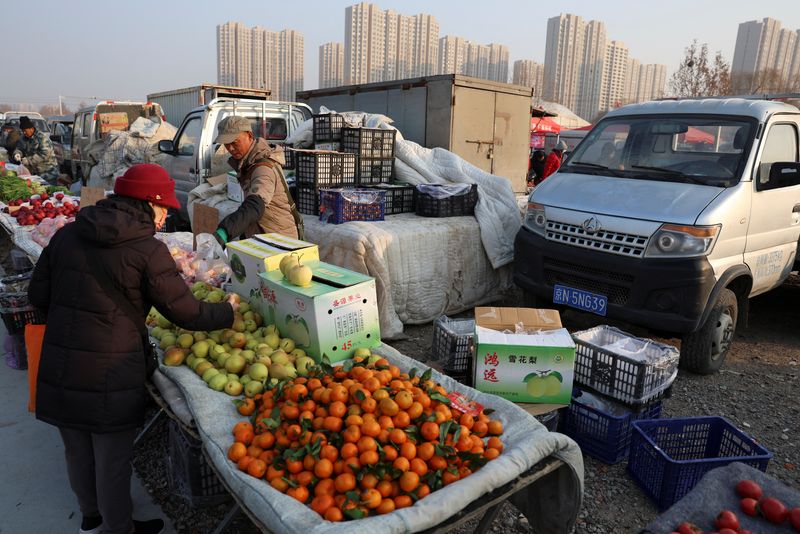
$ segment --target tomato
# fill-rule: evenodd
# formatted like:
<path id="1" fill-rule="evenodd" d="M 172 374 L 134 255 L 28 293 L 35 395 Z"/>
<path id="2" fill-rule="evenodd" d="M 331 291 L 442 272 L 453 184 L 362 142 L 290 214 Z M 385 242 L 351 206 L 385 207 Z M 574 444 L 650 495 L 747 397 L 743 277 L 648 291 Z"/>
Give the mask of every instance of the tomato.
<path id="1" fill-rule="evenodd" d="M 758 516 L 758 500 L 751 498 L 743 498 L 740 503 L 740 507 L 743 512 L 747 515 L 753 517 Z"/>
<path id="2" fill-rule="evenodd" d="M 800 532 L 800 508 L 796 507 L 788 511 L 788 519 L 794 530 Z"/>
<path id="3" fill-rule="evenodd" d="M 684 522 L 679 525 L 677 530 L 679 534 L 702 534 L 702 530 L 694 524 L 688 522 Z"/>
<path id="4" fill-rule="evenodd" d="M 735 487 L 737 495 L 742 498 L 749 498 L 759 500 L 763 493 L 762 488 L 755 482 L 751 480 L 742 480 Z"/>
<path id="5" fill-rule="evenodd" d="M 715 520 L 715 527 L 719 529 L 724 529 L 726 528 L 735 531 L 739 529 L 740 525 L 739 521 L 735 513 L 729 510 L 724 510 L 718 514 Z"/>
<path id="6" fill-rule="evenodd" d="M 788 515 L 788 511 L 785 505 L 777 499 L 770 497 L 763 499 L 760 503 L 760 512 L 767 520 L 775 524 L 780 524 L 784 522 Z"/>

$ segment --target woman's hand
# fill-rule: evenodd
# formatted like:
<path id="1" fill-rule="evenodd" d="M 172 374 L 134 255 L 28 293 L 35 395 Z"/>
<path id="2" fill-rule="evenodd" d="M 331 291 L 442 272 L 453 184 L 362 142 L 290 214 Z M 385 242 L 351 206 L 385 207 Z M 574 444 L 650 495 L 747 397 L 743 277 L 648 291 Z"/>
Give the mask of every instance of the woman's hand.
<path id="1" fill-rule="evenodd" d="M 228 296 L 227 301 L 231 306 L 234 312 L 237 312 L 239 308 L 240 298 L 238 294 L 232 294 Z"/>

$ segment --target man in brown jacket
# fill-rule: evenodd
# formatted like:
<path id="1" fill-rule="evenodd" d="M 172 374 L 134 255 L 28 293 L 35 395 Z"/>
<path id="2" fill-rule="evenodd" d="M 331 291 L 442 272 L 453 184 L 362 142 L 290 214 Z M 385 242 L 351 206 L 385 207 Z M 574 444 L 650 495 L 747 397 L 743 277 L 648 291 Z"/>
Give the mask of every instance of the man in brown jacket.
<path id="1" fill-rule="evenodd" d="M 298 220 L 302 221 L 296 211 L 283 175 L 282 167 L 285 162 L 283 147 L 271 145 L 261 138 L 255 139 L 248 119 L 240 116 L 230 116 L 219 122 L 218 134 L 214 142 L 224 145 L 231 157 L 228 161 L 237 174 L 244 196 L 241 206 L 221 221 L 216 232 L 217 237 L 224 243 L 242 238 L 248 238 L 257 233 L 278 233 L 294 238 L 303 237 L 298 235 Z"/>

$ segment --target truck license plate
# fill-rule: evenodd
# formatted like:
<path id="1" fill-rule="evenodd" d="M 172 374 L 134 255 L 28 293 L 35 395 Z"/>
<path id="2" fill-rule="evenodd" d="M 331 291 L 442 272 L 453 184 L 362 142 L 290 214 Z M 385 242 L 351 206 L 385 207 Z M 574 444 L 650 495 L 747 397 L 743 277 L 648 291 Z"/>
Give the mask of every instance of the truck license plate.
<path id="1" fill-rule="evenodd" d="M 601 295 L 582 290 L 560 285 L 554 286 L 553 301 L 556 304 L 563 304 L 578 309 L 605 316 L 607 311 L 607 296 Z"/>

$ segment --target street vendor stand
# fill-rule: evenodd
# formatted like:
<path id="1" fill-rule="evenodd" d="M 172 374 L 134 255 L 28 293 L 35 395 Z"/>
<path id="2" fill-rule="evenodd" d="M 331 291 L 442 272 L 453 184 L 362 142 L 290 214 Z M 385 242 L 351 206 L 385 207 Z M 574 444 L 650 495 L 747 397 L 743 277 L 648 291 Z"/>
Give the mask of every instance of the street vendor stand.
<path id="1" fill-rule="evenodd" d="M 574 442 L 561 434 L 551 433 L 519 407 L 498 397 L 480 393 L 455 382 L 448 377 L 434 373 L 434 378 L 448 389 L 463 393 L 492 409 L 504 422 L 507 447 L 500 457 L 466 479 L 432 493 L 412 506 L 386 515 L 341 523 L 326 522 L 306 506 L 272 488 L 263 481 L 240 472 L 227 458 L 226 451 L 233 441 L 230 429 L 241 417 L 232 410 L 227 395 L 210 390 L 188 367 L 161 367 L 160 371 L 179 389 L 180 395 L 169 394 L 173 401 L 162 405 L 168 412 L 172 403 L 185 403 L 188 407 L 203 445 L 203 453 L 236 503 L 216 531 L 220 533 L 240 509 L 264 532 L 443 532 L 481 516 L 480 531 L 490 525 L 503 501 L 509 500 L 523 512 L 538 532 L 567 532 L 573 527 L 581 503 L 583 487 L 583 465 L 580 451 Z M 406 371 L 420 364 L 385 345 L 373 350 Z M 176 418 L 186 425 L 185 418 Z"/>

